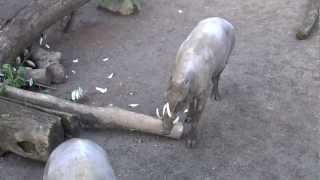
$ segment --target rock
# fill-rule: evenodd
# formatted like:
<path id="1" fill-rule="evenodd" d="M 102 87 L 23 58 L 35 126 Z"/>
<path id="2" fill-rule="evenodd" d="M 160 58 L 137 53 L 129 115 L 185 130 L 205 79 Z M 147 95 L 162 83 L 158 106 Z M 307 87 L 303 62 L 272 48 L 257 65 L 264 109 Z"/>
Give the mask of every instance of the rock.
<path id="1" fill-rule="evenodd" d="M 99 5 L 99 7 L 105 9 L 114 13 L 118 13 L 121 15 L 130 15 L 140 11 L 141 7 L 141 3 L 140 0 L 100 0 Z"/>
<path id="2" fill-rule="evenodd" d="M 50 156 L 45 168 L 43 180 L 115 180 L 114 173 L 109 161 L 107 153 L 100 146 L 93 142 L 89 140 L 75 138 L 64 142 L 55 149 Z"/>
<path id="3" fill-rule="evenodd" d="M 39 47 L 35 47 L 37 48 L 33 48 L 31 54 L 32 54 L 32 58 L 33 60 L 36 64 L 38 68 L 46 68 L 52 64 L 59 63 L 62 57 L 62 53 L 61 52 L 49 51 Z"/>
<path id="4" fill-rule="evenodd" d="M 52 83 L 57 83 L 55 84 L 64 83 L 66 79 L 65 76 L 66 78 L 66 76 L 64 67 L 59 63 L 56 63 L 49 65 L 47 68 L 50 73 L 52 76 Z"/>
<path id="5" fill-rule="evenodd" d="M 40 85 L 44 85 L 49 86 L 51 84 L 53 76 L 52 75 L 46 68 L 42 68 L 44 69 L 37 69 L 25 70 L 27 71 L 26 75 L 26 79 L 32 79 L 36 84 Z"/>

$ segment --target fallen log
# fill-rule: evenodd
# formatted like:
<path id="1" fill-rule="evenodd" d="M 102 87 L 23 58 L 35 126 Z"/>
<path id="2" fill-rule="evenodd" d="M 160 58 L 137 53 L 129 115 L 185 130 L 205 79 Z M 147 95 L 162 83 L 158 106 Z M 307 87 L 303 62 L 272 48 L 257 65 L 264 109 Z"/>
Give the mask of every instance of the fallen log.
<path id="1" fill-rule="evenodd" d="M 89 1 L 90 0 L 33 0 L 32 2 L 23 7 L 10 18 L 5 21 L 6 22 L 0 24 L 0 65 L 6 63 L 13 63 L 15 59 L 25 48 L 30 46 L 36 39 L 40 37 L 41 33 L 63 17 L 70 14 L 77 9 Z"/>
<path id="2" fill-rule="evenodd" d="M 156 118 L 149 116 L 125 110 L 115 107 L 95 107 L 79 104 L 52 96 L 44 94 L 36 93 L 15 88 L 9 86 L 5 86 L 0 82 L 0 89 L 3 89 L 3 93 L 7 97 L 15 99 L 37 105 L 45 108 L 52 109 L 78 115 L 80 119 L 80 123 L 82 127 L 89 128 L 105 129 L 106 128 L 120 128 L 129 130 L 133 130 L 159 135 L 163 135 L 162 121 Z M 181 138 L 184 133 L 183 124 L 178 122 L 173 128 L 170 134 L 165 136 L 172 138 L 177 139 Z"/>
<path id="3" fill-rule="evenodd" d="M 12 152 L 21 156 L 32 159 L 42 161 L 46 161 L 54 148 L 64 141 L 64 132 L 62 126 L 60 117 L 42 112 L 40 111 L 0 99 L 0 149 L 1 153 Z"/>
<path id="4" fill-rule="evenodd" d="M 39 111 L 57 116 L 61 118 L 61 121 L 64 132 L 65 139 L 75 138 L 80 136 L 80 126 L 79 117 L 76 115 L 60 111 L 44 108 L 43 107 L 28 103 L 29 102 L 24 102 L 10 98 L 0 96 L 0 100 L 1 100 L 14 103 L 17 104 L 22 105 L 25 107 L 31 108 Z"/>

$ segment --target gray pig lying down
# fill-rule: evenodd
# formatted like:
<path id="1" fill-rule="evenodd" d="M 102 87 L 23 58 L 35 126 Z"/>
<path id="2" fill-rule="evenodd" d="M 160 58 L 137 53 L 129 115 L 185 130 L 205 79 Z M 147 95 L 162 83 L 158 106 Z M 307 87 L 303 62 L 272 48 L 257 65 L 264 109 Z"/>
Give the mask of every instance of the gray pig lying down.
<path id="1" fill-rule="evenodd" d="M 76 139 L 71 139 L 65 142 L 60 145 L 52 152 L 46 165 L 43 180 L 115 180 L 113 170 L 109 162 L 108 157 L 106 153 L 100 146 L 93 142 L 88 140 L 80 139 L 74 138 Z"/>
<path id="2" fill-rule="evenodd" d="M 228 62 L 229 57 L 234 47 L 235 41 L 235 37 L 233 25 L 226 20 L 218 17 L 212 17 L 200 21 L 180 47 L 176 57 L 176 61 L 172 70 L 166 95 L 167 97 L 167 103 L 165 108 L 167 113 L 164 113 L 163 124 L 164 134 L 170 133 L 173 126 L 173 121 L 177 119 L 177 114 L 180 112 L 186 112 L 185 126 L 187 130 L 185 135 L 187 148 L 195 146 L 197 138 L 197 126 L 205 107 L 208 96 L 211 95 L 211 99 L 219 100 L 221 99 L 218 88 L 220 76 Z"/>

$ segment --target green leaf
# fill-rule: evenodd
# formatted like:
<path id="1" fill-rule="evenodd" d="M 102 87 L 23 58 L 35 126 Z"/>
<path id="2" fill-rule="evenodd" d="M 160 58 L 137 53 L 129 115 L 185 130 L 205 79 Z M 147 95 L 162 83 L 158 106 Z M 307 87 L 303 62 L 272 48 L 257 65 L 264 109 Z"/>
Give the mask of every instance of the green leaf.
<path id="1" fill-rule="evenodd" d="M 5 77 L 5 79 L 12 80 L 14 79 L 14 72 L 13 67 L 9 64 L 3 64 L 2 69 L 2 71 Z"/>
<path id="2" fill-rule="evenodd" d="M 1 71 L 3 72 L 4 76 L 4 83 L 10 86 L 17 87 L 15 88 L 20 88 L 26 85 L 26 81 L 25 79 L 26 75 L 26 71 L 25 67 L 20 66 L 17 71 L 12 65 L 8 64 L 4 64 L 2 67 Z"/>
<path id="3" fill-rule="evenodd" d="M 15 86 L 13 87 L 20 88 L 24 86 L 26 86 L 26 82 L 25 79 L 19 76 L 18 75 L 14 81 Z"/>
<path id="4" fill-rule="evenodd" d="M 0 87 L 0 96 L 5 96 L 6 92 L 6 88 L 4 84 L 1 86 Z"/>
<path id="5" fill-rule="evenodd" d="M 27 71 L 26 67 L 22 66 L 20 66 L 17 71 L 17 75 L 24 78 L 27 76 Z"/>

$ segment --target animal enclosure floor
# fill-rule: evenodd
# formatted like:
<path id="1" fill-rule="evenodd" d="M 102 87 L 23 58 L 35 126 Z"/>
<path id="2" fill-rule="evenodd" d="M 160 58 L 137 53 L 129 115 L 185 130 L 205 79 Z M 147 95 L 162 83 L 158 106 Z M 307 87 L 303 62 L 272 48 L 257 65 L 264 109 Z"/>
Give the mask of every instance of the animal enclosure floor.
<path id="1" fill-rule="evenodd" d="M 63 52 L 65 66 L 69 76 L 67 83 L 57 86 L 58 90 L 49 92 L 60 97 L 68 96 L 70 91 L 80 86 L 86 90 L 89 97 L 87 104 L 98 106 L 106 106 L 110 104 L 149 115 L 155 115 L 155 108 L 163 105 L 170 68 L 173 64 L 178 47 L 200 19 L 212 16 L 219 16 L 228 19 L 236 28 L 236 44 L 228 65 L 222 75 L 220 89 L 223 100 L 219 102 L 209 101 L 201 121 L 201 139 L 197 148 L 192 150 L 185 148 L 183 140 L 179 141 L 140 133 L 115 130 L 83 132 L 81 136 L 95 141 L 106 149 L 110 157 L 112 165 L 119 180 L 161 180 L 166 179 L 189 180 L 318 180 L 320 175 L 319 153 L 320 145 L 319 127 L 320 113 L 320 34 L 319 30 L 308 40 L 298 42 L 295 38 L 295 29 L 300 25 L 306 10 L 307 0 L 294 1 L 282 0 L 259 1 L 253 0 L 229 0 L 225 1 L 211 0 L 149 0 L 144 3 L 141 13 L 133 16 L 122 17 L 96 10 L 97 1 L 92 1 L 77 12 L 76 21 L 68 35 L 49 34 L 49 43 L 53 50 L 58 50 Z M 24 159 L 14 155 L 8 155 L 0 159 L 0 180 L 42 180 L 43 164 Z M 0 18 L 8 17 L 28 0 L 0 0 Z M 109 89 L 104 95 L 94 89 L 98 87 Z M 130 103 L 140 104 L 135 109 L 128 107 Z M 110 73 L 114 73 L 113 79 L 108 79 Z M 78 63 L 71 62 L 76 58 L 80 59 Z M 110 59 L 104 62 L 104 58 Z"/>

